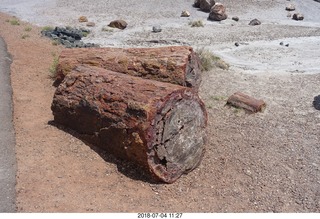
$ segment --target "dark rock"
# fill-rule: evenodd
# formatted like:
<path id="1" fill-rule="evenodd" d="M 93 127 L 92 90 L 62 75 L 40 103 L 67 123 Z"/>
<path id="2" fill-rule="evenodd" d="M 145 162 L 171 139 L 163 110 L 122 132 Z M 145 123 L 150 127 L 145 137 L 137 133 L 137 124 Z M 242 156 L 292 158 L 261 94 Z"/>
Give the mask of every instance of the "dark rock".
<path id="1" fill-rule="evenodd" d="M 152 31 L 152 32 L 157 33 L 162 31 L 162 28 L 159 26 L 153 26 Z"/>
<path id="2" fill-rule="evenodd" d="M 204 12 L 210 12 L 211 8 L 215 5 L 215 1 L 213 0 L 200 0 L 200 10 Z"/>
<path id="3" fill-rule="evenodd" d="M 298 21 L 299 20 L 303 20 L 304 19 L 304 15 L 300 13 L 297 13 L 293 14 L 292 20 L 293 19 Z"/>
<path id="4" fill-rule="evenodd" d="M 319 95 L 315 97 L 314 98 L 313 105 L 315 109 L 320 110 L 320 95 Z"/>
<path id="5" fill-rule="evenodd" d="M 224 5 L 220 3 L 216 3 L 211 9 L 209 15 L 209 20 L 218 21 L 224 20 L 227 19 L 226 9 Z"/>
<path id="6" fill-rule="evenodd" d="M 257 25 L 261 25 L 261 23 L 258 19 L 254 19 L 250 21 L 249 24 L 249 25 L 253 26 Z"/>
<path id="7" fill-rule="evenodd" d="M 238 41 L 237 43 L 236 41 L 235 46 L 237 46 L 238 48 L 239 44 Z"/>
<path id="8" fill-rule="evenodd" d="M 239 17 L 235 16 L 231 18 L 233 19 L 231 20 L 238 21 L 239 21 Z"/>
<path id="9" fill-rule="evenodd" d="M 284 45 L 287 47 L 289 47 L 289 43 L 288 43 Z"/>
<path id="10" fill-rule="evenodd" d="M 197 8 L 201 8 L 200 7 L 201 0 L 195 0 L 193 6 Z"/>
<path id="11" fill-rule="evenodd" d="M 45 30 L 41 32 L 42 35 L 48 37 L 52 39 L 56 42 L 63 45 L 68 48 L 72 48 L 77 47 L 81 48 L 84 47 L 98 47 L 98 45 L 92 44 L 88 44 L 88 45 L 82 42 L 81 39 L 89 33 L 90 33 L 90 30 L 84 29 L 83 28 L 79 29 L 68 27 L 67 28 L 63 27 L 56 27 L 55 29 L 51 30 Z"/>
<path id="12" fill-rule="evenodd" d="M 112 20 L 108 26 L 113 28 L 124 29 L 127 27 L 127 22 L 123 20 L 114 20 L 113 22 Z"/>

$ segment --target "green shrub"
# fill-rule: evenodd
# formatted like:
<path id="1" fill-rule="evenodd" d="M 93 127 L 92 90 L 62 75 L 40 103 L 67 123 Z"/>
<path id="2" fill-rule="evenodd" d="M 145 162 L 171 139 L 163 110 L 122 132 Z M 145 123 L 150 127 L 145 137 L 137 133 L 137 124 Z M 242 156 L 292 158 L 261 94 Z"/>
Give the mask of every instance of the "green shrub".
<path id="1" fill-rule="evenodd" d="M 42 29 L 42 31 L 50 31 L 54 30 L 54 28 L 50 26 L 44 26 Z"/>
<path id="2" fill-rule="evenodd" d="M 216 57 L 213 53 L 206 49 L 202 48 L 196 51 L 200 59 L 201 69 L 203 71 L 208 71 L 215 67 L 221 68 L 221 69 L 225 70 L 229 69 L 229 65 L 217 56 Z"/>
<path id="3" fill-rule="evenodd" d="M 57 55 L 55 54 L 53 54 L 53 61 L 49 69 L 51 79 L 52 78 L 56 78 L 57 74 L 57 68 L 59 59 Z"/>
<path id="4" fill-rule="evenodd" d="M 20 37 L 23 39 L 27 39 L 25 38 L 31 37 L 27 34 L 24 34 Z"/>
<path id="5" fill-rule="evenodd" d="M 33 29 L 31 27 L 27 27 L 24 29 L 26 32 L 29 32 Z"/>
<path id="6" fill-rule="evenodd" d="M 197 20 L 195 21 L 188 22 L 190 23 L 188 24 L 192 27 L 204 27 L 204 25 L 202 21 L 203 20 Z"/>
<path id="7" fill-rule="evenodd" d="M 11 21 L 10 19 L 10 24 L 13 25 L 20 25 L 20 22 L 16 19 L 12 19 Z"/>

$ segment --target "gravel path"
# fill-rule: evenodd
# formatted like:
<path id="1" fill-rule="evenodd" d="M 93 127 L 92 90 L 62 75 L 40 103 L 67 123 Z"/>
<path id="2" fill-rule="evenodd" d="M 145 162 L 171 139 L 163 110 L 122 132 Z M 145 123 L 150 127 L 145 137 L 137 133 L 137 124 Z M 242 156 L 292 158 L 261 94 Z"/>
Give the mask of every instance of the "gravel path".
<path id="1" fill-rule="evenodd" d="M 12 121 L 12 91 L 10 79 L 10 67 L 11 59 L 7 52 L 5 43 L 0 36 L 0 104 L 0 148 L 0 212 L 16 212 L 15 200 L 16 170 L 15 149 L 14 131 Z"/>

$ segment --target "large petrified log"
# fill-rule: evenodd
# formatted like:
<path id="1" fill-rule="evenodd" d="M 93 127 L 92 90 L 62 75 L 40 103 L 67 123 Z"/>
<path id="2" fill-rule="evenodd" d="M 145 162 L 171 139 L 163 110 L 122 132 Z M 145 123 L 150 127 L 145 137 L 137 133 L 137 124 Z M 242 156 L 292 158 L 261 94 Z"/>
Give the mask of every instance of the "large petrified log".
<path id="1" fill-rule="evenodd" d="M 56 84 L 59 84 L 68 73 L 74 68 L 79 65 L 87 65 L 99 67 L 113 71 L 149 79 L 176 84 L 183 86 L 198 88 L 201 82 L 201 77 L 200 62 L 198 57 L 191 47 L 185 46 L 173 46 L 169 47 L 149 48 L 129 48 L 125 49 L 121 48 L 93 48 L 67 49 L 62 52 L 59 58 L 59 62 L 57 68 L 57 77 Z"/>
<path id="2" fill-rule="evenodd" d="M 193 170 L 200 163 L 204 151 L 205 133 L 205 128 L 207 121 L 207 114 L 203 103 L 194 89 L 167 83 L 144 79 L 110 71 L 101 68 L 84 66 L 79 66 L 70 72 L 56 90 L 53 100 L 52 109 L 55 121 L 77 131 L 88 141 L 119 157 L 132 161 L 150 170 L 156 178 L 168 183 L 172 183 L 183 174 Z"/>

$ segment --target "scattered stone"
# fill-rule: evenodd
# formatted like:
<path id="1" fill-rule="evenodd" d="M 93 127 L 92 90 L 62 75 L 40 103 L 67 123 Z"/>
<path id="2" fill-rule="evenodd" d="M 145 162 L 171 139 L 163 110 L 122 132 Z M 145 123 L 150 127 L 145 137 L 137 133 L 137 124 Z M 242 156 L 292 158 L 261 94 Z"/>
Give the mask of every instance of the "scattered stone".
<path id="1" fill-rule="evenodd" d="M 236 41 L 235 46 L 237 46 L 238 48 L 239 44 L 238 41 L 237 43 Z"/>
<path id="2" fill-rule="evenodd" d="M 320 110 L 320 95 L 319 95 L 315 97 L 314 98 L 313 105 L 315 109 Z"/>
<path id="3" fill-rule="evenodd" d="M 287 47 L 289 47 L 289 43 L 288 43 L 284 45 Z"/>
<path id="4" fill-rule="evenodd" d="M 162 31 L 162 28 L 159 26 L 153 26 L 152 28 L 152 32 L 157 33 Z"/>
<path id="5" fill-rule="evenodd" d="M 190 17 L 190 15 L 191 15 L 189 11 L 185 10 L 183 12 L 182 10 L 181 17 Z"/>
<path id="6" fill-rule="evenodd" d="M 78 20 L 80 21 L 78 22 L 88 22 L 88 20 L 86 16 L 82 16 L 81 17 L 80 16 Z"/>
<path id="7" fill-rule="evenodd" d="M 233 106 L 238 108 L 242 108 L 251 113 L 261 112 L 265 109 L 266 105 L 266 104 L 263 100 L 259 100 L 240 92 L 237 92 L 233 94 L 233 95 L 229 97 L 227 101 L 227 105 Z"/>
<path id="8" fill-rule="evenodd" d="M 239 17 L 235 16 L 231 18 L 233 19 L 231 20 L 238 21 L 239 21 Z"/>
<path id="9" fill-rule="evenodd" d="M 218 21 L 224 20 L 227 19 L 226 9 L 224 5 L 220 3 L 216 3 L 211 9 L 209 15 L 209 20 Z"/>
<path id="10" fill-rule="evenodd" d="M 93 22 L 89 22 L 85 25 L 89 27 L 94 27 L 95 25 L 95 23 Z"/>
<path id="11" fill-rule="evenodd" d="M 250 21 L 249 24 L 249 25 L 253 26 L 257 25 L 261 25 L 261 23 L 258 19 L 254 19 Z"/>
<path id="12" fill-rule="evenodd" d="M 280 42 L 280 45 L 283 46 L 285 44 L 282 42 Z"/>
<path id="13" fill-rule="evenodd" d="M 299 21 L 297 20 L 303 20 L 304 19 L 304 15 L 300 13 L 294 13 L 292 17 L 292 19 Z"/>
<path id="14" fill-rule="evenodd" d="M 294 11 L 295 9 L 295 5 L 294 4 L 291 4 L 287 5 L 285 9 L 288 11 Z"/>
<path id="15" fill-rule="evenodd" d="M 126 28 L 127 26 L 127 22 L 126 22 L 123 20 L 114 20 L 113 22 L 112 20 L 108 26 L 114 28 L 122 29 L 122 30 Z"/>
<path id="16" fill-rule="evenodd" d="M 68 48 L 77 48 L 98 47 L 98 45 L 91 43 L 85 43 L 81 41 L 82 38 L 86 36 L 90 33 L 90 31 L 85 29 L 81 29 L 66 27 L 68 28 L 62 27 L 55 27 L 55 29 L 51 30 L 45 30 L 41 31 L 41 34 L 54 40 L 57 44 L 61 44 Z"/>
<path id="17" fill-rule="evenodd" d="M 214 0 L 200 0 L 200 6 L 199 6 L 201 11 L 206 12 L 210 12 L 211 8 L 216 4 Z"/>

